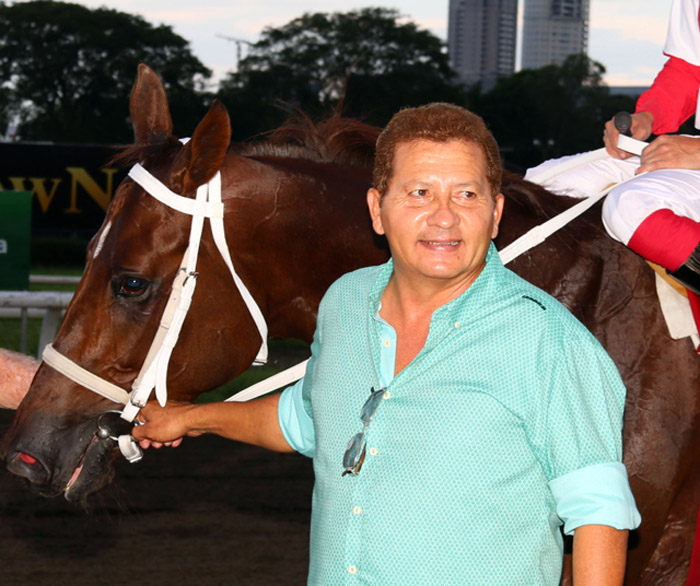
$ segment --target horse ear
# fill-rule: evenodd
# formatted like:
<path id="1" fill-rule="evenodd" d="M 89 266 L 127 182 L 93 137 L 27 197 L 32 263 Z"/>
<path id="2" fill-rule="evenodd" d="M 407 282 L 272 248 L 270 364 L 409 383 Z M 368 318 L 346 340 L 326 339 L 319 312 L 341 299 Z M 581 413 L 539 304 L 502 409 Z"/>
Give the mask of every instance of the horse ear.
<path id="1" fill-rule="evenodd" d="M 149 144 L 157 142 L 161 142 L 172 134 L 172 121 L 165 91 L 161 81 L 155 72 L 142 62 L 138 67 L 138 73 L 131 93 L 130 104 L 130 113 L 134 131 L 136 144 Z"/>
<path id="2" fill-rule="evenodd" d="M 195 130 L 191 138 L 181 150 L 174 162 L 171 174 L 174 184 L 174 191 L 183 194 L 193 192 L 199 186 L 209 182 L 222 167 L 231 138 L 230 120 L 226 109 L 220 101 L 214 100 L 207 113 Z"/>

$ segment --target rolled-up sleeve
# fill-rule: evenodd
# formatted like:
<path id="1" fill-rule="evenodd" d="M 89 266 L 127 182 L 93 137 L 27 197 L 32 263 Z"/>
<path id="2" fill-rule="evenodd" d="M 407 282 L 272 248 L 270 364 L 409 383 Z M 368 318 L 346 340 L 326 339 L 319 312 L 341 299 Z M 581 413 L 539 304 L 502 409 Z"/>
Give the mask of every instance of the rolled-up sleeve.
<path id="1" fill-rule="evenodd" d="M 610 526 L 620 530 L 637 528 L 641 521 L 641 516 L 637 508 L 631 491 L 625 466 L 618 462 L 610 462 L 581 468 L 550 481 L 549 486 L 555 500 L 557 513 L 564 523 L 564 532 L 570 536 L 579 526 L 595 524 Z"/>
<path id="2" fill-rule="evenodd" d="M 315 434 L 313 420 L 306 411 L 303 400 L 303 390 L 304 378 L 284 390 L 280 397 L 278 409 L 279 425 L 288 444 L 296 451 L 308 457 L 313 457 L 315 450 Z"/>

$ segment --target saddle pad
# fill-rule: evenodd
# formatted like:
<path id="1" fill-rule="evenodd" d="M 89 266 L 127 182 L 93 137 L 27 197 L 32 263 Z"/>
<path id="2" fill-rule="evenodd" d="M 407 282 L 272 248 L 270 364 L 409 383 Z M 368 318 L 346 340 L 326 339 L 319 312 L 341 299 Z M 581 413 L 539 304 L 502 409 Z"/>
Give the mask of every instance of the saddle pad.
<path id="1" fill-rule="evenodd" d="M 657 292 L 660 303 L 669 331 L 670 336 L 674 339 L 678 339 L 690 337 L 696 349 L 700 346 L 700 338 L 687 297 L 680 292 L 655 270 L 656 284 Z"/>

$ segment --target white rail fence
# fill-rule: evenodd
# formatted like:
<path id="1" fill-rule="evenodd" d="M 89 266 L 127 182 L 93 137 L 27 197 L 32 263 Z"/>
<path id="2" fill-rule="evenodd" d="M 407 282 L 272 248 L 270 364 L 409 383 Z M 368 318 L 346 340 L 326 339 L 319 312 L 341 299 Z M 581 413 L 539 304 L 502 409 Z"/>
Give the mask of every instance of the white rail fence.
<path id="1" fill-rule="evenodd" d="M 20 351 L 26 354 L 27 342 L 27 326 L 29 317 L 42 317 L 42 322 L 39 339 L 37 358 L 41 357 L 44 347 L 54 339 L 62 317 L 73 296 L 73 292 L 41 291 L 0 291 L 0 318 L 19 318 L 21 323 L 20 330 Z M 29 283 L 52 284 L 77 284 L 81 277 L 63 276 L 31 275 Z"/>

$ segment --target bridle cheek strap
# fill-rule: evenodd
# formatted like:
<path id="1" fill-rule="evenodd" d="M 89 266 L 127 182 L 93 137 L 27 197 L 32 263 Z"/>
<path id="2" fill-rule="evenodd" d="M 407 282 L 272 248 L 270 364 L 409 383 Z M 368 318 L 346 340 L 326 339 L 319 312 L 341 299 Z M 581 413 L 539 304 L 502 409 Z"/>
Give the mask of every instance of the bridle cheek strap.
<path id="1" fill-rule="evenodd" d="M 176 210 L 193 215 L 188 248 L 185 252 L 158 330 L 139 374 L 133 385 L 130 399 L 121 416 L 130 422 L 145 404 L 155 387 L 157 401 L 163 406 L 167 399 L 167 374 L 169 361 L 191 303 L 197 280 L 196 264 L 205 220 L 209 219 L 215 244 L 228 268 L 233 280 L 253 319 L 261 337 L 261 345 L 254 364 L 264 364 L 267 360 L 267 326 L 262 312 L 247 288 L 235 271 L 226 240 L 223 221 L 224 211 L 221 193 L 221 175 L 219 171 L 210 182 L 198 187 L 195 200 L 175 194 L 140 165 L 135 164 L 128 175 L 153 197 L 162 203 Z"/>
<path id="2" fill-rule="evenodd" d="M 129 176 L 154 198 L 175 210 L 192 216 L 189 244 L 173 282 L 173 286 L 157 331 L 141 369 L 133 384 L 131 394 L 81 367 L 49 345 L 44 349 L 43 358 L 46 363 L 78 384 L 108 399 L 125 405 L 120 417 L 131 422 L 146 403 L 151 393 L 155 389 L 157 401 L 163 406 L 167 400 L 167 375 L 170 358 L 191 303 L 197 280 L 196 264 L 205 220 L 209 218 L 214 242 L 228 268 L 233 280 L 253 319 L 261 337 L 261 346 L 254 362 L 257 366 L 267 361 L 267 324 L 259 307 L 234 268 L 226 240 L 223 220 L 224 208 L 221 196 L 221 176 L 218 172 L 209 183 L 199 187 L 195 199 L 180 196 L 170 190 L 140 165 L 136 163 L 129 172 Z M 119 443 L 122 452 L 131 462 L 141 458 L 140 450 L 131 436 L 120 436 Z"/>

